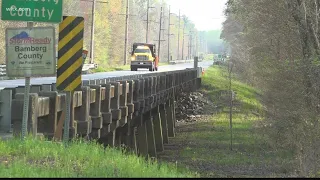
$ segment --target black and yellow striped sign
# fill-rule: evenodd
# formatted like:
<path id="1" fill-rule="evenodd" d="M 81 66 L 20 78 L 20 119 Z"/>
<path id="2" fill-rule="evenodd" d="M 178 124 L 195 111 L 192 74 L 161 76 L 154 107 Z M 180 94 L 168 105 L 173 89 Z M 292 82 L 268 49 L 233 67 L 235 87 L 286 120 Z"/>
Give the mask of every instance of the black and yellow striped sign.
<path id="1" fill-rule="evenodd" d="M 57 74 L 56 86 L 57 90 L 62 91 L 81 91 L 82 81 L 81 77 L 83 62 L 83 58 L 82 54 L 83 48 L 84 24 L 84 17 L 68 16 L 64 16 L 62 21 L 59 26 L 59 36 L 58 51 Z"/>

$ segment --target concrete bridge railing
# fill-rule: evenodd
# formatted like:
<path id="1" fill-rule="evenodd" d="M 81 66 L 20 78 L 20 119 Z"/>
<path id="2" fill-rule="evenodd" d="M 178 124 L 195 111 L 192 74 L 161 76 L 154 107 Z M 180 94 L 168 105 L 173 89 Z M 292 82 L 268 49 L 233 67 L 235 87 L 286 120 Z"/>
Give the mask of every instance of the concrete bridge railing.
<path id="1" fill-rule="evenodd" d="M 111 146 L 119 146 L 123 144 L 130 148 L 139 154 L 156 156 L 156 152 L 163 151 L 163 144 L 168 143 L 169 137 L 174 137 L 175 117 L 175 99 L 176 95 L 182 92 L 187 92 L 194 91 L 200 86 L 202 68 L 190 69 L 168 72 L 164 72 L 100 79 L 87 81 L 83 81 L 82 91 L 75 91 L 72 99 L 70 125 L 70 138 L 83 137 L 90 139 L 98 139 L 98 141 Z M 36 136 L 40 134 L 50 139 L 54 137 L 55 132 L 62 128 L 61 124 L 63 111 L 65 110 L 65 94 L 57 92 L 55 88 L 55 84 L 48 84 L 44 85 L 35 85 L 31 86 L 28 125 L 28 132 Z M 24 90 L 23 86 L 15 88 L 9 88 L 1 90 L 0 95 L 0 131 L 4 132 L 8 132 L 12 129 L 14 136 L 19 135 L 21 131 Z"/>

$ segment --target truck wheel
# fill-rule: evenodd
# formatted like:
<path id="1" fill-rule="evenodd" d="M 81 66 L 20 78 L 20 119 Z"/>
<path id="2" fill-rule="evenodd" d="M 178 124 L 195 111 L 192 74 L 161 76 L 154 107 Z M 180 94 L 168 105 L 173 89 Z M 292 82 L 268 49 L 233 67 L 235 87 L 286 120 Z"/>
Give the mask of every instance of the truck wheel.
<path id="1" fill-rule="evenodd" d="M 131 67 L 131 71 L 137 71 L 137 68 L 135 68 Z"/>
<path id="2" fill-rule="evenodd" d="M 150 66 L 149 71 L 153 71 L 153 68 L 151 67 Z"/>

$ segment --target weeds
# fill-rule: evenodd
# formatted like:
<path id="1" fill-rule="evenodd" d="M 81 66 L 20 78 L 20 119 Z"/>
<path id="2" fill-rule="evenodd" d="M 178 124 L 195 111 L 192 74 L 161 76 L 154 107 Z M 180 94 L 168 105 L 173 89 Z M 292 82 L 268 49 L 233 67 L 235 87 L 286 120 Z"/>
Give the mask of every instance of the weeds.
<path id="1" fill-rule="evenodd" d="M 88 142 L 80 140 L 75 140 L 66 148 L 60 143 L 33 139 L 32 137 L 28 137 L 23 143 L 20 139 L 14 139 L 7 141 L 0 141 L 0 177 L 6 177 L 10 178 L 19 177 L 71 177 L 120 177 L 194 177 L 194 175 L 188 172 L 178 172 L 174 165 L 162 164 L 150 161 L 146 162 L 144 158 L 140 158 L 132 154 L 128 154 L 124 155 L 120 150 L 109 148 L 104 149 L 104 147 L 94 142 Z"/>

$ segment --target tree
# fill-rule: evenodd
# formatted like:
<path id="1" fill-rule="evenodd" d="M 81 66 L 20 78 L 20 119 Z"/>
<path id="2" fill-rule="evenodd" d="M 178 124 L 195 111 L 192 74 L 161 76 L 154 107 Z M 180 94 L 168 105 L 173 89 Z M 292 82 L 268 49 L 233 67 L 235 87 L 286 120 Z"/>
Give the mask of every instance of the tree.
<path id="1" fill-rule="evenodd" d="M 259 88 L 263 93 L 261 99 L 265 106 L 266 118 L 264 122 L 265 130 L 273 140 L 273 144 L 277 144 L 278 148 L 288 148 L 293 149 L 298 160 L 297 163 L 299 165 L 301 174 L 305 176 L 311 172 L 314 174 L 319 170 L 319 145 L 318 141 L 319 135 L 319 101 L 320 97 L 319 90 L 319 39 L 319 1 L 291 0 L 281 0 L 277 1 L 265 0 L 258 0 L 254 1 L 246 0 L 229 0 L 227 4 L 227 8 L 225 12 L 227 18 L 223 26 L 222 37 L 230 46 L 235 66 L 234 71 L 249 82 Z"/>

